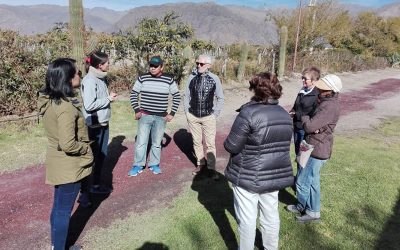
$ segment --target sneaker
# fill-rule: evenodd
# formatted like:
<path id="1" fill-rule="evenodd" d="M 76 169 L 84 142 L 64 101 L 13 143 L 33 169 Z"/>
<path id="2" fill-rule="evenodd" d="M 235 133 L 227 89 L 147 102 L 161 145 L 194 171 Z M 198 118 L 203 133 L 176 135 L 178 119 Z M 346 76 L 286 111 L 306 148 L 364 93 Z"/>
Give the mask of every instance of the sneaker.
<path id="1" fill-rule="evenodd" d="M 206 165 L 197 165 L 197 166 L 193 172 L 192 171 L 192 175 L 196 175 L 200 174 L 202 170 L 205 166 Z"/>
<path id="2" fill-rule="evenodd" d="M 113 190 L 112 188 L 101 185 L 95 185 L 91 187 L 90 191 L 91 193 L 100 194 L 108 194 L 112 192 Z"/>
<path id="3" fill-rule="evenodd" d="M 85 208 L 89 207 L 93 204 L 90 202 L 89 195 L 89 194 L 85 192 L 84 193 L 80 193 L 80 195 L 77 202 L 81 205 L 80 206 L 84 207 Z"/>
<path id="4" fill-rule="evenodd" d="M 321 220 L 320 217 L 313 217 L 307 214 L 305 214 L 301 216 L 296 216 L 297 221 L 301 223 L 311 222 L 320 223 Z"/>
<path id="5" fill-rule="evenodd" d="M 152 165 L 154 166 L 150 166 L 149 168 L 153 173 L 154 174 L 161 174 L 162 172 L 159 166 L 160 165 Z"/>
<path id="6" fill-rule="evenodd" d="M 143 167 L 139 166 L 133 166 L 131 170 L 128 172 L 128 176 L 136 176 L 143 171 Z"/>
<path id="7" fill-rule="evenodd" d="M 296 205 L 289 205 L 285 207 L 286 210 L 293 213 L 297 214 L 301 214 L 301 212 L 297 207 Z"/>

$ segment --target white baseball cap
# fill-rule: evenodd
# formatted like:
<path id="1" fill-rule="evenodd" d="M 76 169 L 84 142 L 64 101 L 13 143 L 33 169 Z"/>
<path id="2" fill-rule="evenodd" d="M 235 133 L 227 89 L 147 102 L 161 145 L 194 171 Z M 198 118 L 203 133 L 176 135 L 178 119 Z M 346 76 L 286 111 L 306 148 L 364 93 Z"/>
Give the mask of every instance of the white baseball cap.
<path id="1" fill-rule="evenodd" d="M 341 91 L 342 87 L 342 82 L 340 78 L 336 75 L 332 74 L 328 74 L 316 82 L 315 85 L 318 89 L 325 90 L 331 90 L 337 93 L 338 93 Z"/>

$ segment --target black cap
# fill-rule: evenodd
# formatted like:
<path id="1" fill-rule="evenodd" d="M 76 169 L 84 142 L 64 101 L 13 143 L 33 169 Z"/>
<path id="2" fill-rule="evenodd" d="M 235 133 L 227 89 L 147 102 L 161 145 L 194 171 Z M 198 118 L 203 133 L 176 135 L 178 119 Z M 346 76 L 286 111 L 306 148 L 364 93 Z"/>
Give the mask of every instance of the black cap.
<path id="1" fill-rule="evenodd" d="M 153 65 L 158 66 L 163 64 L 163 61 L 160 56 L 153 56 L 149 61 L 149 65 Z"/>

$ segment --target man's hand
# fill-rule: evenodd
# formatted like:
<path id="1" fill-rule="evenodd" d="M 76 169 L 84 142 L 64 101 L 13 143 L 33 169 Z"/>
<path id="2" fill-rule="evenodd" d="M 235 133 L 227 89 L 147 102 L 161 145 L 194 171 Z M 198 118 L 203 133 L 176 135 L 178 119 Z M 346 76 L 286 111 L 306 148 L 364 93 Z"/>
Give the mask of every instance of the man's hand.
<path id="1" fill-rule="evenodd" d="M 167 115 L 163 118 L 167 121 L 165 122 L 169 122 L 175 117 L 169 114 Z"/>
<path id="2" fill-rule="evenodd" d="M 135 120 L 139 120 L 141 118 L 142 114 L 142 112 L 137 112 L 135 115 Z"/>

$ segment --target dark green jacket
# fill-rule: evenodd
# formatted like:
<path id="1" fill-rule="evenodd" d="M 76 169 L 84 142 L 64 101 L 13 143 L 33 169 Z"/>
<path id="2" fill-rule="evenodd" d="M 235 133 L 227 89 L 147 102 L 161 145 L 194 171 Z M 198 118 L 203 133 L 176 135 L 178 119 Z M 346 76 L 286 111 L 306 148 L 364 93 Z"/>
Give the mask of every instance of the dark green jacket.
<path id="1" fill-rule="evenodd" d="M 76 98 L 70 98 L 67 100 L 61 100 L 61 103 L 58 105 L 47 96 L 43 94 L 39 94 L 38 106 L 40 115 L 43 115 L 43 123 L 48 142 L 45 165 L 46 165 L 46 184 L 56 185 L 77 182 L 90 174 L 92 169 L 93 155 L 89 143 L 88 132 L 81 109 L 81 102 Z"/>

